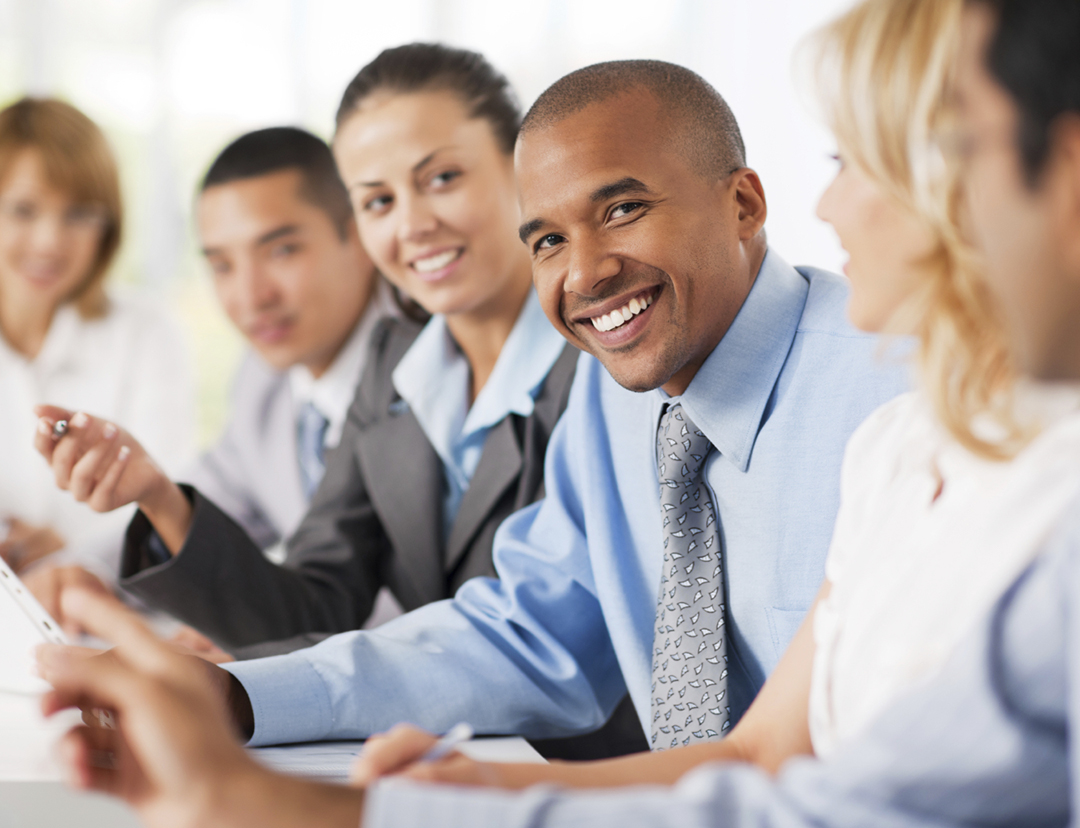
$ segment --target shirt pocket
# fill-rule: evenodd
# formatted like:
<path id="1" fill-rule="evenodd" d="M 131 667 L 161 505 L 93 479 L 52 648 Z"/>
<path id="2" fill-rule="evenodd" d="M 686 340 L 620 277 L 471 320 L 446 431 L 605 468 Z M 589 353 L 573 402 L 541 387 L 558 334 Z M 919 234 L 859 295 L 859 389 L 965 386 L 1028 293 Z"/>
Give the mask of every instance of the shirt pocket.
<path id="1" fill-rule="evenodd" d="M 765 611 L 770 635 L 775 649 L 777 661 L 783 655 L 807 614 L 807 609 L 786 609 L 775 607 L 766 607 Z"/>

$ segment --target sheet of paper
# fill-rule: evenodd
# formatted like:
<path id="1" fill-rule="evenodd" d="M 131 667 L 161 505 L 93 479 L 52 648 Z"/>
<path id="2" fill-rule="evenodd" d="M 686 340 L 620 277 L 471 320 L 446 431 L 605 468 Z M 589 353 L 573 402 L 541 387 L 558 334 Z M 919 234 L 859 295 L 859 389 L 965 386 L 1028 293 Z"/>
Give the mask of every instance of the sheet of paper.
<path id="1" fill-rule="evenodd" d="M 282 773 L 339 782 L 347 780 L 349 768 L 363 746 L 363 741 L 340 741 L 301 744 L 250 749 L 250 753 L 263 764 Z M 467 742 L 458 749 L 478 761 L 544 763 L 544 759 L 521 737 L 480 737 Z"/>
<path id="2" fill-rule="evenodd" d="M 57 758 L 56 745 L 63 734 L 82 720 L 78 710 L 65 711 L 47 720 L 40 712 L 40 698 L 35 695 L 0 692 L 0 781 L 55 781 L 63 778 L 62 768 Z"/>
<path id="3" fill-rule="evenodd" d="M 32 669 L 34 664 L 33 650 L 37 645 L 47 641 L 66 643 L 66 639 L 56 623 L 33 597 L 4 561 L 0 558 L 0 691 L 34 694 L 45 691 L 49 686 L 34 674 Z"/>

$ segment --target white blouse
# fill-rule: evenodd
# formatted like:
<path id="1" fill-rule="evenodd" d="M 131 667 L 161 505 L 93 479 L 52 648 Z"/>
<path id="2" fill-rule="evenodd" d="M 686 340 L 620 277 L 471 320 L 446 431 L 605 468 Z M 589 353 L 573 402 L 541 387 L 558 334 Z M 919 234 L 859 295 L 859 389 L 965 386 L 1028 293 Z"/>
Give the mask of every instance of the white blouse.
<path id="1" fill-rule="evenodd" d="M 979 459 L 950 438 L 932 415 L 928 401 L 919 394 L 906 394 L 878 409 L 850 438 L 842 470 L 841 503 L 825 570 L 832 592 L 818 607 L 813 623 L 816 646 L 808 714 L 812 742 L 817 756 L 827 757 L 839 743 L 861 732 L 903 690 L 940 667 L 965 634 L 1030 561 L 1080 488 L 1080 395 L 1075 388 L 1052 390 L 1028 385 L 1019 391 L 1023 411 L 1042 427 L 1041 434 L 1010 463 Z"/>
<path id="2" fill-rule="evenodd" d="M 103 318 L 84 320 L 70 304 L 58 309 L 39 355 L 31 361 L 12 349 L 0 335 L 0 521 L 14 517 L 35 525 L 52 526 L 68 543 L 55 560 L 79 563 L 114 581 L 124 529 L 133 514 L 134 506 L 99 515 L 57 487 L 48 465 L 32 446 L 37 421 L 32 409 L 35 404 L 49 403 L 108 418 L 130 431 L 167 472 L 175 472 L 192 457 L 194 430 L 194 392 L 186 346 L 178 326 L 160 307 L 142 299 L 112 299 L 109 312 Z"/>

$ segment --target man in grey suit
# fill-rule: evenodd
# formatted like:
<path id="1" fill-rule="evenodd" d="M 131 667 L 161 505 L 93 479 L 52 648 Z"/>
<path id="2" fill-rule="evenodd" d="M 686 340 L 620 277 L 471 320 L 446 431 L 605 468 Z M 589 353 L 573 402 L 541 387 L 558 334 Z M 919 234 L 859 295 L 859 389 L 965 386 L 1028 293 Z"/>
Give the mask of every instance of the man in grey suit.
<path id="1" fill-rule="evenodd" d="M 224 149 L 212 163 L 202 183 L 196 207 L 196 221 L 201 248 L 211 270 L 216 294 L 228 317 L 251 346 L 234 379 L 230 416 L 220 440 L 183 475 L 233 518 L 271 559 L 280 559 L 281 542 L 298 527 L 322 474 L 324 451 L 337 444 L 367 356 L 372 333 L 380 318 L 397 313 L 387 285 L 380 279 L 359 241 L 348 197 L 326 142 L 298 128 L 280 127 L 246 133 Z M 94 577 L 72 567 L 57 569 L 41 596 L 55 615 L 61 612 L 55 597 L 65 584 Z M 383 621 L 399 612 L 389 593 L 382 594 L 372 622 Z M 210 646 L 203 637 L 185 631 L 180 640 L 203 650 Z"/>

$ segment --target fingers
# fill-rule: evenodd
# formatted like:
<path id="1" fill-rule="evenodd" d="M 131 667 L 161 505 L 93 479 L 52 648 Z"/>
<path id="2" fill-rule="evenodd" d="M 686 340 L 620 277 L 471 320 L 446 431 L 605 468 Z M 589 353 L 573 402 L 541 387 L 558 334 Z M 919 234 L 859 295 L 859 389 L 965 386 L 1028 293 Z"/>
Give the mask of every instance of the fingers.
<path id="1" fill-rule="evenodd" d="M 106 425 L 114 426 L 82 412 L 77 412 L 68 422 L 68 429 L 61 439 L 55 442 L 51 454 L 51 466 L 58 486 L 62 489 L 68 490 L 72 471 L 75 465 L 102 437 Z M 43 437 L 41 424 L 39 423 L 38 437 Z"/>
<path id="2" fill-rule="evenodd" d="M 495 766 L 490 763 L 478 762 L 459 752 L 455 751 L 441 760 L 434 762 L 418 762 L 408 767 L 401 775 L 416 781 L 463 785 L 501 786 Z"/>
<path id="3" fill-rule="evenodd" d="M 81 625 L 63 614 L 60 599 L 65 589 L 79 587 L 105 595 L 111 595 L 110 590 L 99 578 L 79 566 L 39 568 L 31 571 L 23 580 L 24 585 L 54 619 L 69 633 L 76 634 L 83 632 Z"/>
<path id="4" fill-rule="evenodd" d="M 69 731 L 58 746 L 62 762 L 67 767 L 69 784 L 79 789 L 114 794 L 119 792 L 120 781 L 116 766 L 117 762 L 118 736 L 115 731 L 79 726 Z"/>
<path id="5" fill-rule="evenodd" d="M 43 678 L 54 686 L 54 691 L 46 695 L 42 702 L 43 710 L 50 715 L 62 709 L 72 707 L 87 708 L 120 709 L 128 700 L 140 698 L 142 680 L 138 674 L 107 654 L 99 657 L 87 658 L 67 647 L 55 645 L 42 645 L 37 650 L 38 669 Z"/>
<path id="6" fill-rule="evenodd" d="M 156 638 L 138 615 L 111 596 L 106 596 L 78 587 L 64 590 L 60 600 L 63 614 L 71 621 L 80 625 L 91 634 L 117 645 L 116 655 L 138 669 L 143 669 L 156 673 L 170 672 L 170 660 L 174 657 L 167 646 Z"/>
<path id="7" fill-rule="evenodd" d="M 122 447 L 116 438 L 119 431 L 113 423 L 104 423 L 97 440 L 89 446 L 83 455 L 77 459 L 71 470 L 68 488 L 75 499 L 81 502 L 86 501 L 95 493 L 96 486 L 113 464 Z"/>
<path id="8" fill-rule="evenodd" d="M 118 497 L 117 490 L 122 476 L 129 463 L 131 452 L 129 445 L 120 446 L 104 474 L 94 487 L 93 492 L 86 502 L 94 510 L 100 512 L 106 512 L 125 504 L 122 498 Z"/>
<path id="9" fill-rule="evenodd" d="M 437 737 L 411 725 L 398 725 L 387 733 L 374 736 L 367 741 L 362 752 L 357 758 L 350 771 L 350 782 L 357 785 L 368 785 L 380 777 L 398 772 L 418 760 L 438 741 Z"/>

